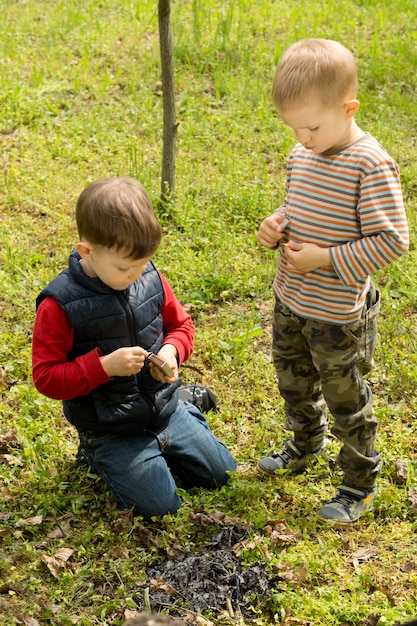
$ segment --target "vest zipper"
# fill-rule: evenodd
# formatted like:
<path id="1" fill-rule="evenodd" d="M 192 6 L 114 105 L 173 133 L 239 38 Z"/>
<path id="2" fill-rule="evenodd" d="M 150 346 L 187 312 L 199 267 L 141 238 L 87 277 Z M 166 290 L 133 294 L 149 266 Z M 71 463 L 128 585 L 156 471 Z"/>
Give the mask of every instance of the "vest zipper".
<path id="1" fill-rule="evenodd" d="M 129 292 L 127 289 L 122 296 L 126 301 L 126 307 L 127 321 L 130 335 L 131 345 L 136 345 L 136 338 L 134 318 L 132 310 L 130 305 L 129 298 Z M 143 384 L 143 376 L 141 375 L 142 369 L 135 376 L 138 388 L 141 392 L 142 396 L 147 403 L 149 407 L 152 417 L 151 422 L 155 422 L 156 416 L 156 410 L 154 405 L 149 398 Z"/>

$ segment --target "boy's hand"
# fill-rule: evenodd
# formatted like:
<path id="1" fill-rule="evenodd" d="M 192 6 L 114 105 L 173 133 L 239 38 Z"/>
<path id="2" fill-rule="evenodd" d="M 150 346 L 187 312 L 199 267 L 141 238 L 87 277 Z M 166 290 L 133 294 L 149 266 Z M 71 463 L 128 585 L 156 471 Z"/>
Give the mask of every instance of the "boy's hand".
<path id="1" fill-rule="evenodd" d="M 101 356 L 100 359 L 103 368 L 109 377 L 120 376 L 128 376 L 136 374 L 142 369 L 148 352 L 139 346 L 137 346 L 120 348 L 107 355 Z"/>
<path id="2" fill-rule="evenodd" d="M 164 344 L 160 350 L 157 355 L 170 366 L 174 373 L 173 377 L 166 376 L 158 367 L 151 363 L 150 364 L 150 370 L 152 377 L 160 382 L 165 383 L 172 383 L 177 381 L 179 376 L 178 369 L 178 363 L 177 359 L 178 355 L 177 349 L 171 344 Z"/>
<path id="3" fill-rule="evenodd" d="M 287 238 L 286 234 L 282 231 L 282 227 L 285 217 L 275 212 L 274 214 L 264 219 L 260 225 L 256 233 L 259 243 L 263 246 L 272 249 L 276 248 L 278 243 L 282 240 L 286 240 Z"/>
<path id="4" fill-rule="evenodd" d="M 289 267 L 303 273 L 307 273 L 319 268 L 320 267 L 332 267 L 332 263 L 329 251 L 329 248 L 323 248 L 311 243 L 304 243 L 300 244 L 293 241 L 290 241 L 281 247 L 283 247 L 283 253 L 287 260 Z"/>

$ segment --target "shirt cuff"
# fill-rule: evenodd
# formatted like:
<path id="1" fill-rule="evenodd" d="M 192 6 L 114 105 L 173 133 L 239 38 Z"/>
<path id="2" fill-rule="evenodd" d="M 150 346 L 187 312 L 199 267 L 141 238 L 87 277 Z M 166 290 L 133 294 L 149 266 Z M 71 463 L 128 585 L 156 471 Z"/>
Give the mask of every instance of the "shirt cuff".
<path id="1" fill-rule="evenodd" d="M 79 358 L 79 364 L 83 374 L 87 380 L 89 386 L 92 390 L 104 383 L 108 382 L 113 379 L 108 376 L 103 367 L 99 358 L 103 353 L 97 348 L 80 357 Z"/>

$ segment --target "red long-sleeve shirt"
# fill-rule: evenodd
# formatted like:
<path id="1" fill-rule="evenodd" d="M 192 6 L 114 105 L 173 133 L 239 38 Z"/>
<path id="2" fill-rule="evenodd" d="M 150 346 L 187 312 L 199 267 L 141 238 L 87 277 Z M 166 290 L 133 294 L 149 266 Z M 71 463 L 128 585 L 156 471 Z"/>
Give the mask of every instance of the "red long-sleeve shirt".
<path id="1" fill-rule="evenodd" d="M 71 361 L 68 360 L 68 354 L 73 347 L 74 332 L 64 311 L 54 298 L 48 296 L 39 306 L 35 321 L 32 344 L 32 373 L 35 386 L 44 395 L 54 399 L 67 400 L 88 394 L 100 385 L 111 380 L 103 369 L 99 358 L 103 353 L 97 348 Z M 165 277 L 159 271 L 164 291 L 164 301 L 161 312 L 163 321 L 164 344 L 173 344 L 178 352 L 179 364 L 188 359 L 194 349 L 194 326 L 190 316 L 186 313 Z"/>

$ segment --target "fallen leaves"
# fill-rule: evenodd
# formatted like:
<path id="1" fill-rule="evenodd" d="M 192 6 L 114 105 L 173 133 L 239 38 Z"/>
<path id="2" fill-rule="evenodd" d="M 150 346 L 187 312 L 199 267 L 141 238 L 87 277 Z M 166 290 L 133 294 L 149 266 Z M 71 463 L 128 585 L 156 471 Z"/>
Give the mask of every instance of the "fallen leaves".
<path id="1" fill-rule="evenodd" d="M 408 467 L 409 463 L 408 460 L 401 459 L 397 459 L 393 464 L 393 468 L 391 472 L 391 477 L 393 481 L 397 484 L 406 484 L 408 479 L 409 470 Z"/>
<path id="2" fill-rule="evenodd" d="M 45 555 L 42 556 L 42 559 L 46 564 L 50 572 L 54 578 L 59 579 L 62 575 L 66 568 L 67 562 L 73 554 L 74 550 L 67 548 L 60 548 L 55 554 L 51 556 Z"/>
<path id="3" fill-rule="evenodd" d="M 36 526 L 42 524 L 44 518 L 40 515 L 30 518 L 22 518 L 16 522 L 15 526 L 18 528 L 23 528 Z"/>
<path id="4" fill-rule="evenodd" d="M 0 364 L 0 389 L 6 389 L 10 387 L 11 383 L 11 382 L 8 378 L 8 377 L 4 369 Z"/>
<path id="5" fill-rule="evenodd" d="M 0 463 L 3 463 L 10 466 L 16 465 L 21 466 L 23 466 L 23 463 L 20 458 L 14 455 L 6 454 L 0 454 Z"/>
<path id="6" fill-rule="evenodd" d="M 203 527 L 207 527 L 212 525 L 221 523 L 226 526 L 229 526 L 237 523 L 241 521 L 237 518 L 233 518 L 220 511 L 214 511 L 209 514 L 205 512 L 204 508 L 200 507 L 195 508 L 195 512 L 190 514 L 190 519 L 195 525 Z"/>
<path id="7" fill-rule="evenodd" d="M 68 518 L 68 520 L 61 521 L 57 527 L 49 532 L 47 534 L 48 539 L 61 539 L 65 537 L 69 533 L 71 526 L 71 522 Z"/>
<path id="8" fill-rule="evenodd" d="M 15 432 L 11 430 L 0 435 L 0 464 L 4 464 L 10 466 L 16 465 L 19 466 L 23 466 L 23 463 L 19 457 L 11 453 L 18 449 L 22 447 Z M 1 365 L 0 368 L 1 371 Z"/>
<path id="9" fill-rule="evenodd" d="M 417 493 L 414 489 L 410 489 L 408 492 L 408 499 L 411 504 L 411 509 L 413 512 L 417 512 Z"/>
<path id="10" fill-rule="evenodd" d="M 286 521 L 281 519 L 277 520 L 271 520 L 265 523 L 263 530 L 265 534 L 269 539 L 272 547 L 275 547 L 279 544 L 283 544 L 288 543 L 293 544 L 297 542 L 299 534 L 291 529 Z"/>
<path id="11" fill-rule="evenodd" d="M 377 550 L 373 547 L 368 548 L 361 548 L 351 555 L 351 560 L 356 569 L 360 563 L 366 562 L 373 558 L 377 555 Z"/>
<path id="12" fill-rule="evenodd" d="M 290 567 L 285 564 L 280 564 L 274 567 L 274 573 L 284 580 L 290 584 L 297 584 L 305 582 L 309 579 L 309 572 L 307 566 L 295 567 Z"/>

